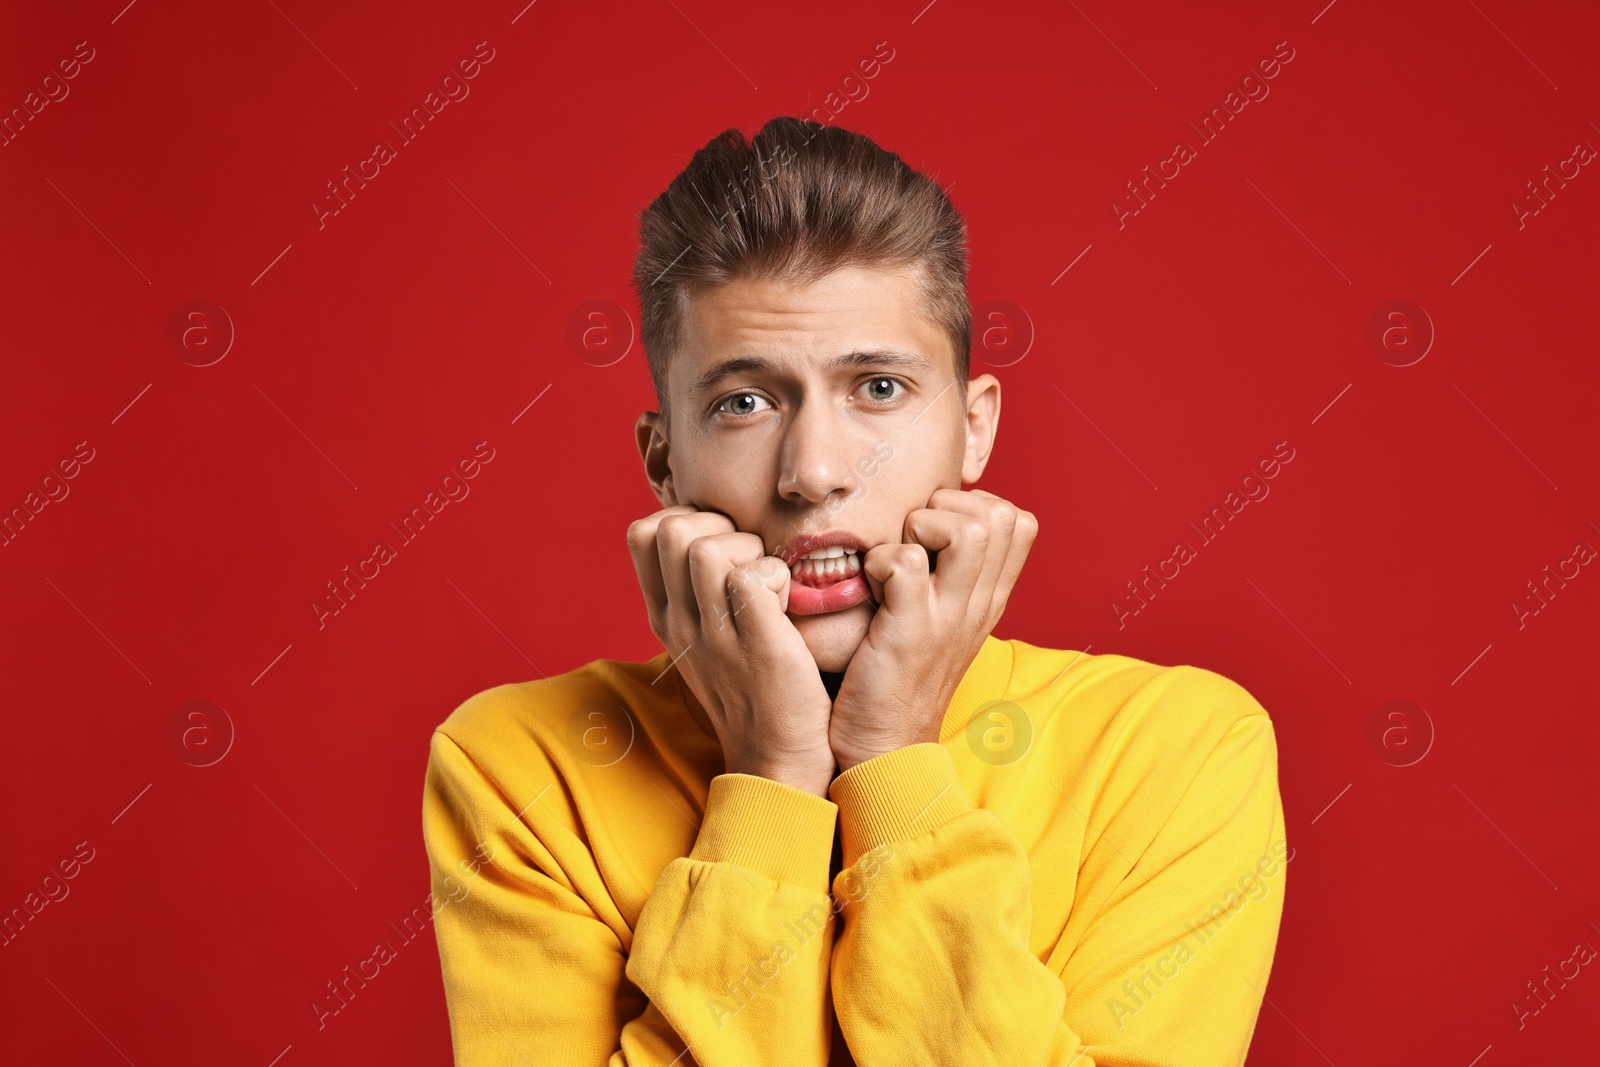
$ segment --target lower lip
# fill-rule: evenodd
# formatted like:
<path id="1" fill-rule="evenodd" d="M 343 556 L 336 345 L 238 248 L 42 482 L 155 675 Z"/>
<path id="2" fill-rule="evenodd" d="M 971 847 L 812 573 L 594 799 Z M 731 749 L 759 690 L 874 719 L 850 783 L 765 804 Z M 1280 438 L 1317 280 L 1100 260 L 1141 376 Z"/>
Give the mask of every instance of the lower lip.
<path id="1" fill-rule="evenodd" d="M 788 613 L 792 615 L 813 615 L 843 610 L 856 605 L 869 598 L 869 588 L 864 574 L 859 572 L 853 576 L 821 588 L 802 584 L 791 577 L 788 602 Z"/>

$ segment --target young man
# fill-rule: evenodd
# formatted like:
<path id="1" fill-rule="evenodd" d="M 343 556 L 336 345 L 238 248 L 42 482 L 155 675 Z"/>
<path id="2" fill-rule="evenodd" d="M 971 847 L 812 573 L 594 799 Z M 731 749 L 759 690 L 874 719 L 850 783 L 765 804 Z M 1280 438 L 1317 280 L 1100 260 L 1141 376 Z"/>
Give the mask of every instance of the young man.
<path id="1" fill-rule="evenodd" d="M 859 134 L 776 117 L 749 143 L 734 129 L 711 141 L 643 214 L 636 277 L 645 347 L 661 410 L 640 416 L 636 440 L 660 510 L 631 524 L 627 538 L 660 654 L 645 662 L 600 659 L 556 678 L 498 686 L 467 699 L 433 734 L 422 813 L 456 1063 L 737 1067 L 913 1064 L 1024 1067 L 1237 1066 L 1247 1051 L 1267 982 L 1283 903 L 1287 851 L 1271 719 L 1243 687 L 1207 670 L 1047 648 L 991 636 L 1039 529 L 1031 512 L 977 489 L 999 427 L 1000 383 L 989 373 L 967 381 L 970 331 L 963 224 L 939 186 Z"/>

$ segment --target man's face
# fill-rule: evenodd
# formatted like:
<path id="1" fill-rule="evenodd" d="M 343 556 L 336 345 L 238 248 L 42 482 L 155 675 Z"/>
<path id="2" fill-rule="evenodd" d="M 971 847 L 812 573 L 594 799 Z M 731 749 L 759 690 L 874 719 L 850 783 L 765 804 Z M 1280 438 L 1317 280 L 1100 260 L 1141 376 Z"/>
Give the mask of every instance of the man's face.
<path id="1" fill-rule="evenodd" d="M 928 504 L 933 491 L 976 482 L 987 461 L 999 415 L 999 382 L 990 374 L 971 381 L 964 405 L 951 342 L 920 310 L 911 266 L 895 270 L 850 266 L 801 288 L 778 280 L 739 279 L 690 298 L 682 347 L 668 367 L 668 421 L 649 411 L 641 416 L 635 431 L 649 476 L 663 507 L 684 504 L 726 515 L 738 530 L 760 536 L 768 554 L 788 559 L 799 537 L 836 533 L 852 535 L 864 549 L 905 540 L 905 517 Z M 813 573 L 811 563 L 792 576 L 788 613 L 821 670 L 843 672 L 867 632 L 875 609 L 864 577 L 849 579 L 851 560 L 833 562 L 834 573 Z M 765 365 L 723 368 L 729 361 L 754 359 Z M 720 368 L 729 372 L 715 380 L 704 380 Z"/>

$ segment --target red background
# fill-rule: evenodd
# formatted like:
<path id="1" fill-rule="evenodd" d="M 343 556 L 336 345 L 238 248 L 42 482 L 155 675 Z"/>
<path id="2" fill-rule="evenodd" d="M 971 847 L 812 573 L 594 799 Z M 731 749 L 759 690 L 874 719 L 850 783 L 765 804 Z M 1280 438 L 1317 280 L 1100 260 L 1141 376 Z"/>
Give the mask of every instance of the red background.
<path id="1" fill-rule="evenodd" d="M 1512 1001 L 1583 942 L 1600 948 L 1593 654 L 1600 580 L 1587 565 L 1520 628 L 1512 600 L 1583 542 L 1600 549 L 1593 428 L 1600 165 L 1591 162 L 1520 226 L 1511 203 L 1583 141 L 1600 148 L 1596 12 L 1577 3 L 1075 5 L 646 3 L 620 10 L 562 2 L 325 8 L 297 0 L 230 5 L 11 5 L 0 17 L 0 104 L 8 113 L 85 39 L 95 56 L 0 152 L 4 202 L 0 507 L 9 513 L 85 440 L 95 456 L 0 552 L 5 618 L 6 823 L 0 910 L 16 907 L 85 840 L 95 856 L 0 954 L 0 1059 L 98 1064 L 447 1062 L 450 1041 L 433 934 L 401 947 L 391 928 L 428 896 L 419 802 L 429 733 L 463 698 L 488 686 L 656 652 L 623 540 L 627 522 L 654 509 L 630 432 L 653 398 L 638 345 L 615 363 L 568 343 L 574 311 L 599 299 L 627 309 L 637 213 L 716 132 L 858 96 L 834 116 L 939 178 L 969 222 L 974 307 L 1010 300 L 1031 322 L 1031 347 L 1016 314 L 973 353 L 1004 382 L 1004 420 L 985 487 L 1037 513 L 1043 530 L 997 637 L 1213 668 L 1250 688 L 1274 717 L 1295 871 L 1250 1063 L 1539 1063 L 1597 1047 L 1600 979 L 1589 965 L 1519 1029 Z M 1296 457 L 1196 560 L 1120 628 L 1111 602 L 1283 440 Z M 495 452 L 469 489 L 320 630 L 310 604 L 484 440 Z M 320 229 L 311 203 L 484 40 L 495 51 L 469 88 Z M 1437 333 L 1424 359 L 1395 367 L 1366 342 L 1368 318 L 1391 299 L 1420 305 Z M 167 341 L 169 320 L 191 299 L 220 304 L 237 334 L 224 359 L 198 368 Z M 219 763 L 192 767 L 167 738 L 176 708 L 200 698 L 223 708 L 236 736 Z M 1399 767 L 1394 749 L 1368 743 L 1369 719 L 1396 698 L 1420 704 L 1435 734 L 1424 759 Z M 1284 41 L 1293 57 L 1211 145 L 1188 129 Z M 385 938 L 400 954 L 319 1032 L 311 1002 Z M 1120 228 L 1109 204 L 1182 137 L 1199 155 Z M 885 40 L 894 53 L 869 82 L 844 82 Z"/>

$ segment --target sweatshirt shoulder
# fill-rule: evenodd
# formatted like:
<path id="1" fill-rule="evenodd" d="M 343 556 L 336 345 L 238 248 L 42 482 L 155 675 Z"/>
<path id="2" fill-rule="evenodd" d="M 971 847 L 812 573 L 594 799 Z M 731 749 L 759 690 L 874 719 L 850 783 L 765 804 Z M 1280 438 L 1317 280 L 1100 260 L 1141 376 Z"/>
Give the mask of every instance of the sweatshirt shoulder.
<path id="1" fill-rule="evenodd" d="M 448 738 L 486 771 L 521 769 L 524 775 L 538 763 L 550 768 L 578 759 L 591 764 L 604 757 L 607 746 L 624 753 L 636 739 L 640 709 L 652 699 L 649 688 L 638 681 L 647 664 L 598 658 L 571 671 L 541 679 L 497 685 L 472 694 L 457 705 L 433 731 Z"/>
<path id="2" fill-rule="evenodd" d="M 1219 672 L 1189 664 L 1165 665 L 1129 656 L 1036 649 L 1018 642 L 1009 699 L 1041 725 L 1037 744 L 1069 770 L 1078 789 L 1077 802 L 1093 824 L 1118 837 L 1121 847 L 1136 857 L 1185 802 L 1202 812 L 1231 810 L 1245 794 L 1260 796 L 1276 789 L 1277 742 L 1267 709 L 1243 686 Z"/>
<path id="3" fill-rule="evenodd" d="M 1043 648 L 1014 639 L 1014 663 L 1010 698 L 1020 703 L 1037 701 L 1039 707 L 1065 713 L 1076 729 L 1131 743 L 1139 739 L 1191 745 L 1216 741 L 1243 719 L 1255 717 L 1270 725 L 1268 710 L 1243 685 L 1215 671 L 1194 665 L 1165 665 L 1122 654 L 1100 654 Z"/>

